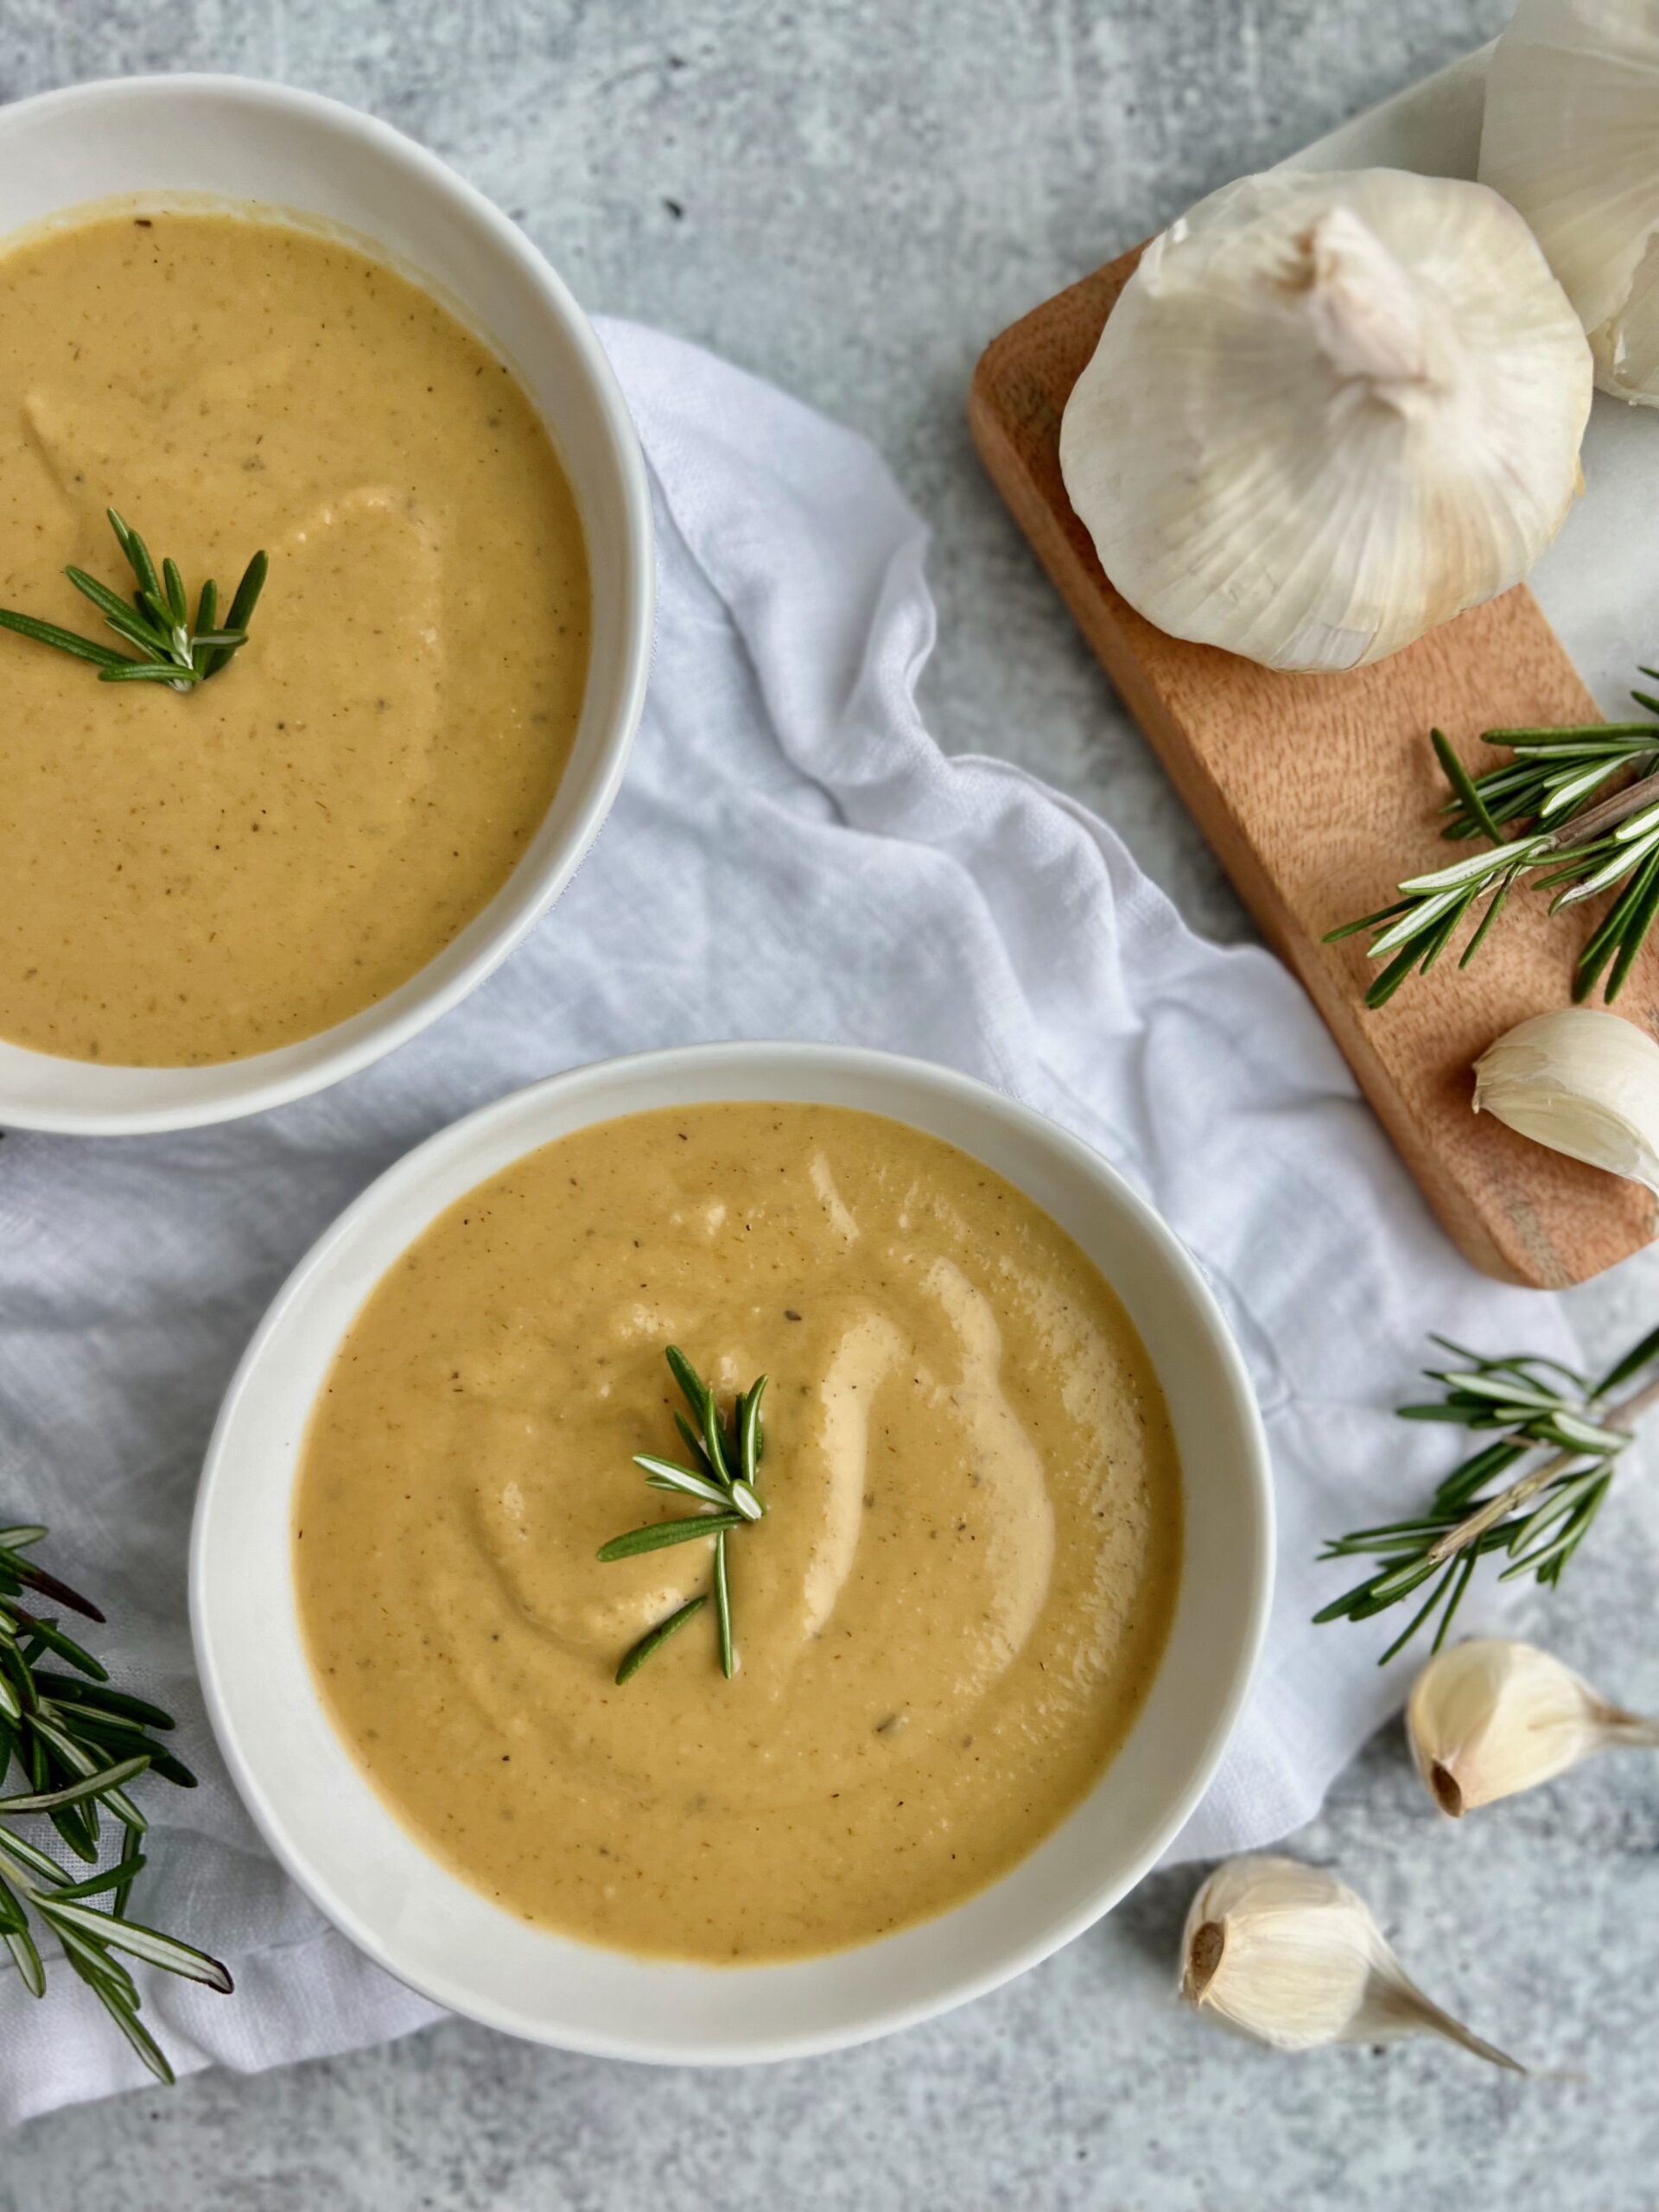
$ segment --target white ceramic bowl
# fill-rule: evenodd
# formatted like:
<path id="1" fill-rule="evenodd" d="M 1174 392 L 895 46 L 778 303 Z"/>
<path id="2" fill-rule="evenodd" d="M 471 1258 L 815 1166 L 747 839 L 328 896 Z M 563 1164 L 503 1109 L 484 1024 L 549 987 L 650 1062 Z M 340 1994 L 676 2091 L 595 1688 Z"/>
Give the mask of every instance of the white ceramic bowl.
<path id="1" fill-rule="evenodd" d="M 73 1061 L 0 1043 L 0 1123 L 96 1135 L 214 1122 L 267 1108 L 328 1084 L 391 1051 L 455 1003 L 503 958 L 563 890 L 602 822 L 621 780 L 648 677 L 653 582 L 650 501 L 644 466 L 625 403 L 594 331 L 560 280 L 523 232 L 435 157 L 384 124 L 317 95 L 226 77 L 182 75 L 95 83 L 0 107 L 0 236 L 115 195 L 200 195 L 261 203 L 324 219 L 442 297 L 507 361 L 538 410 L 574 488 L 586 532 L 594 603 L 591 660 L 584 708 L 568 769 L 546 818 L 506 885 L 441 954 L 394 992 L 346 1021 L 281 1050 L 200 1069 L 143 1069 Z"/>
<path id="2" fill-rule="evenodd" d="M 858 2041 L 907 2024 L 989 1989 L 1048 1955 L 1105 1912 L 1151 1867 L 1198 1801 L 1238 1713 L 1267 1619 L 1272 1577 L 1272 1503 L 1265 1442 L 1243 1363 L 1198 1269 L 1168 1229 L 1096 1154 L 1038 1115 L 968 1078 L 911 1060 L 836 1047 L 753 1044 L 692 1047 L 596 1065 L 513 1094 L 431 1139 L 381 1178 L 326 1233 L 278 1294 L 232 1382 L 207 1456 L 193 1537 L 190 1588 L 196 1654 L 211 1719 L 234 1781 L 273 1850 L 327 1915 L 369 1955 L 435 2000 L 504 2031 L 577 2050 L 669 2063 L 734 2063 L 801 2055 Z M 1071 1233 L 1122 1297 L 1158 1371 L 1175 1427 L 1184 1482 L 1186 1556 L 1168 1649 L 1127 1745 L 1090 1795 L 1031 1855 L 987 1891 L 940 1917 L 853 1950 L 803 1962 L 733 1969 L 641 1960 L 528 1929 L 437 1865 L 391 1814 L 360 1772 L 319 1701 L 302 1644 L 289 1560 L 291 1500 L 307 1418 L 340 1339 L 378 1280 L 439 1212 L 527 1151 L 594 1122 L 660 1107 L 734 1099 L 810 1101 L 860 1108 L 899 1119 L 967 1150 L 1017 1185 Z"/>

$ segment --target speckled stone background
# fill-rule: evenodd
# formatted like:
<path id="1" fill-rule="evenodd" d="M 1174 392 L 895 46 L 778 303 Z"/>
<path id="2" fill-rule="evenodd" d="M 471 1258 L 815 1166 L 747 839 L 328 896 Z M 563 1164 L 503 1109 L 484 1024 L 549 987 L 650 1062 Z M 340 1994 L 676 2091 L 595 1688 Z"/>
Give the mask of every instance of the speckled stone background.
<path id="1" fill-rule="evenodd" d="M 761 0 L 0 0 L 0 98 L 112 73 L 212 67 L 291 80 L 364 105 L 425 141 L 522 221 L 589 306 L 661 323 L 707 343 L 868 433 L 933 526 L 942 638 L 923 695 L 944 744 L 1014 757 L 1106 813 L 1196 925 L 1225 938 L 1249 928 L 1203 844 L 977 469 L 962 420 L 975 355 L 1006 321 L 1228 178 L 1282 156 L 1498 29 L 1505 0 L 831 0 L 785 8 Z M 215 2075 L 34 2123 L 0 2146 L 0 2212 L 79 2205 L 95 2212 L 346 2212 L 347 2208 L 632 2212 L 634 2208 L 1094 2208 L 1169 2212 L 1334 2204 L 1424 2212 L 1654 2212 L 1659 2196 L 1659 1761 L 1627 1755 L 1456 1829 L 1431 1815 L 1391 1730 L 1359 1760 L 1297 1849 L 1344 1869 L 1437 1994 L 1548 2072 L 1522 2082 L 1429 2045 L 1277 2059 L 1195 2024 L 1172 2000 L 1173 1961 L 1192 1876 L 1156 1877 L 1100 1928 L 1016 1985 L 954 2017 L 861 2052 L 733 2076 L 657 2074 L 531 2050 L 457 2023 L 384 2050 L 247 2081 Z M 1555 1647 L 1630 1701 L 1659 1710 L 1659 1491 L 1650 1452 L 1634 1465 L 1550 1616 Z M 1586 1342 L 1612 1345 L 1652 1319 L 1659 1272 L 1636 1263 L 1573 1301 Z"/>

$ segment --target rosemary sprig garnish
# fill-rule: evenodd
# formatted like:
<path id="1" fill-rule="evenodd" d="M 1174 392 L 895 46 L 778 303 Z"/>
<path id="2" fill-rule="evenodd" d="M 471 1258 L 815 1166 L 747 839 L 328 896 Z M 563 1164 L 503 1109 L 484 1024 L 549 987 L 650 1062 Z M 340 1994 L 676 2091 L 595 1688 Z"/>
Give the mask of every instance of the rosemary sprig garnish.
<path id="1" fill-rule="evenodd" d="M 1370 1618 L 1431 1584 L 1426 1600 L 1381 1657 L 1385 1663 L 1440 1611 L 1433 1649 L 1440 1649 L 1482 1557 L 1504 1553 L 1500 1581 L 1531 1575 L 1552 1589 L 1600 1510 L 1637 1422 L 1659 1399 L 1659 1373 L 1621 1397 L 1613 1396 L 1659 1361 L 1659 1329 L 1655 1329 L 1595 1382 L 1551 1359 L 1526 1355 L 1489 1359 L 1439 1337 L 1433 1338 L 1459 1364 L 1424 1370 L 1444 1393 L 1434 1401 L 1399 1408 L 1404 1420 L 1446 1422 L 1495 1435 L 1442 1481 L 1427 1510 L 1414 1518 L 1360 1530 L 1326 1544 L 1321 1560 L 1363 1555 L 1382 1562 L 1375 1572 L 1314 1616 L 1315 1622 Z M 1530 1458 L 1536 1464 L 1497 1489 L 1491 1487 Z"/>
<path id="2" fill-rule="evenodd" d="M 168 1713 L 110 1686 L 105 1668 L 49 1618 L 18 1602 L 25 1592 L 97 1623 L 105 1618 L 92 1604 L 22 1555 L 48 1533 L 33 1523 L 0 1529 L 0 1787 L 16 1763 L 28 1787 L 0 1797 L 0 1938 L 31 1995 L 43 1997 L 47 1980 L 35 1926 L 55 1936 L 67 1965 L 90 1987 L 146 2065 L 165 2083 L 175 2079 L 167 2058 L 139 2019 L 141 1996 L 118 1952 L 226 1993 L 233 1986 L 226 1968 L 202 1951 L 128 1917 L 128 1895 L 146 1862 L 138 1844 L 147 1823 L 126 1789 L 146 1770 L 181 1787 L 194 1787 L 194 1776 L 155 1738 L 175 1726 Z M 79 1878 L 13 1825 L 48 1820 L 69 1853 L 95 1871 Z M 111 1816 L 118 1848 L 108 1864 L 103 1820 Z M 58 1673 L 38 1663 L 50 1656 L 74 1671 Z"/>
<path id="3" fill-rule="evenodd" d="M 1428 972 L 1479 901 L 1487 902 L 1459 961 L 1466 967 L 1518 883 L 1527 879 L 1553 893 L 1552 913 L 1623 886 L 1618 897 L 1580 952 L 1573 988 L 1574 1000 L 1586 998 L 1605 972 L 1605 1000 L 1617 998 L 1659 908 L 1659 722 L 1488 730 L 1482 741 L 1510 749 L 1510 763 L 1472 779 L 1440 729 L 1430 737 L 1452 791 L 1443 835 L 1456 841 L 1486 836 L 1491 849 L 1400 883 L 1396 903 L 1328 932 L 1327 944 L 1375 929 L 1368 955 L 1389 961 L 1365 995 L 1368 1007 L 1384 1005 L 1413 971 Z M 1605 797 L 1596 797 L 1612 778 L 1633 773 L 1635 779 Z M 1636 702 L 1659 714 L 1659 697 L 1636 691 Z M 1514 821 L 1529 825 L 1507 842 L 1503 829 Z"/>
<path id="4" fill-rule="evenodd" d="M 760 1408 L 767 1381 L 765 1374 L 735 1399 L 728 1425 L 722 1422 L 715 1395 L 677 1346 L 670 1346 L 664 1357 L 690 1410 L 691 1420 L 676 1411 L 675 1422 L 694 1462 L 689 1465 L 650 1453 L 635 1454 L 634 1464 L 644 1470 L 649 1487 L 695 1499 L 713 1510 L 645 1525 L 612 1540 L 601 1548 L 597 1557 L 607 1563 L 696 1540 L 714 1538 L 713 1585 L 721 1672 L 728 1680 L 736 1671 L 727 1541 L 736 1530 L 763 1517 L 766 1510 L 755 1487 L 765 1446 Z M 620 1686 L 705 1605 L 708 1593 L 693 1598 L 641 1637 L 623 1657 L 614 1678 Z"/>
<path id="5" fill-rule="evenodd" d="M 107 518 L 137 583 L 130 601 L 73 564 L 64 572 L 73 585 L 100 611 L 109 629 L 137 650 L 136 658 L 61 626 L 12 610 L 0 609 L 0 626 L 96 666 L 103 682 L 163 682 L 180 691 L 189 691 L 222 670 L 243 644 L 268 571 L 267 556 L 257 551 L 245 571 L 222 626 L 217 624 L 218 588 L 211 579 L 200 589 L 194 626 L 181 571 L 170 558 L 164 559 L 159 574 L 143 538 L 111 507 Z"/>

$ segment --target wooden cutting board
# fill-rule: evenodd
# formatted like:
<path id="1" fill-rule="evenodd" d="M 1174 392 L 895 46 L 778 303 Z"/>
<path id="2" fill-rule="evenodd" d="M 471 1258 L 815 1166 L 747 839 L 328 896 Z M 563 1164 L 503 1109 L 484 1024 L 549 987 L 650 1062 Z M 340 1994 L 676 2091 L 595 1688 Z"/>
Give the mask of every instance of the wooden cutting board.
<path id="1" fill-rule="evenodd" d="M 1362 1004 L 1373 969 L 1360 938 L 1325 946 L 1326 930 L 1389 903 L 1399 878 L 1447 861 L 1434 813 L 1444 790 L 1427 734 L 1438 724 L 1477 767 L 1498 762 L 1477 742 L 1483 728 L 1592 720 L 1597 712 L 1571 661 L 1525 587 L 1436 630 L 1405 652 L 1345 676 L 1289 676 L 1165 635 L 1132 611 L 1110 587 L 1061 481 L 1058 440 L 1064 406 L 1138 257 L 1137 249 L 1054 297 L 1001 334 L 981 358 L 970 388 L 969 425 L 987 468 L 1269 941 L 1302 980 L 1387 1129 L 1449 1234 L 1476 1266 L 1508 1281 L 1557 1288 L 1594 1275 L 1645 1244 L 1659 1228 L 1659 1207 L 1643 1187 L 1566 1160 L 1471 1111 L 1471 1065 L 1490 1042 L 1522 1018 L 1568 1002 L 1575 952 L 1599 912 L 1548 918 L 1541 899 L 1517 894 L 1467 970 L 1449 956 L 1374 1014 Z M 1618 1010 L 1652 1027 L 1659 1010 L 1659 951 L 1649 945 L 1624 987 Z"/>

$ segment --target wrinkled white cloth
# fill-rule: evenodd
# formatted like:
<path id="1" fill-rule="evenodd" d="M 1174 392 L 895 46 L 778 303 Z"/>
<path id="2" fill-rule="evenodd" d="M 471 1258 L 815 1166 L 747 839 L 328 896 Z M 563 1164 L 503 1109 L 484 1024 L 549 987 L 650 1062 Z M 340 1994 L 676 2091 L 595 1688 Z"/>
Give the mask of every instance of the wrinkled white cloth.
<path id="1" fill-rule="evenodd" d="M 851 1041 L 935 1058 L 1017 1095 L 1096 1146 L 1147 1194 L 1207 1269 L 1249 1359 L 1272 1439 L 1281 1532 L 1274 1619 L 1253 1697 L 1218 1779 L 1173 1854 L 1195 1859 L 1281 1836 L 1315 1812 L 1327 1784 L 1402 1693 L 1400 1669 L 1376 1669 L 1382 1634 L 1308 1621 L 1342 1573 L 1313 1565 L 1320 1537 L 1408 1508 L 1446 1462 L 1446 1433 L 1398 1423 L 1390 1411 L 1425 1354 L 1424 1329 L 1570 1353 L 1556 1301 L 1495 1287 L 1467 1268 L 1432 1221 L 1300 988 L 1268 953 L 1198 942 L 1103 823 L 1006 764 L 945 758 L 920 721 L 912 690 L 934 637 L 921 524 L 866 442 L 679 340 L 618 323 L 603 331 L 639 426 L 658 498 L 661 604 L 651 696 L 627 784 L 590 859 L 536 934 L 472 1000 L 394 1057 L 324 1095 L 251 1121 L 178 1136 L 94 1142 L 12 1132 L 0 1147 L 0 1516 L 50 1523 L 49 1561 L 103 1602 L 111 1621 L 93 1639 L 118 1677 L 173 1708 L 200 1789 L 145 1791 L 156 1823 L 142 1914 L 224 1956 L 239 1983 L 231 1999 L 149 1974 L 145 2012 L 179 2065 L 254 2069 L 401 2033 L 433 2010 L 359 1958 L 280 1874 L 232 1795 L 205 1726 L 186 1628 L 186 1526 L 215 1404 L 264 1306 L 318 1232 L 381 1169 L 456 1116 L 550 1071 L 627 1050 L 707 1039 L 768 1036 Z M 44 2005 L 0 1986 L 0 2121 L 138 2082 L 137 2064 L 79 1986 L 60 1969 Z"/>

